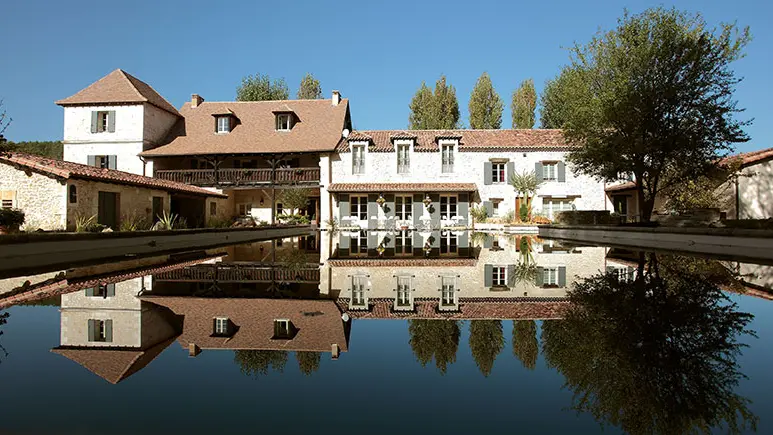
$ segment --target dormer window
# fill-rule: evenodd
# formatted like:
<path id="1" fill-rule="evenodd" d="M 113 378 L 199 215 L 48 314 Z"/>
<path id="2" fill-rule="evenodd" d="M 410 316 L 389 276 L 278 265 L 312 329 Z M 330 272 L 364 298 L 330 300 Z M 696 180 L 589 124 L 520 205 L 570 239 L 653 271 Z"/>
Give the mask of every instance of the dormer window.
<path id="1" fill-rule="evenodd" d="M 287 113 L 281 113 L 276 115 L 276 131 L 290 131 L 291 127 L 291 114 Z"/>
<path id="2" fill-rule="evenodd" d="M 289 319 L 274 319 L 274 334 L 272 339 L 286 340 L 294 338 L 297 330 Z"/>
<path id="3" fill-rule="evenodd" d="M 231 116 L 216 116 L 216 130 L 217 134 L 228 133 L 231 131 Z"/>

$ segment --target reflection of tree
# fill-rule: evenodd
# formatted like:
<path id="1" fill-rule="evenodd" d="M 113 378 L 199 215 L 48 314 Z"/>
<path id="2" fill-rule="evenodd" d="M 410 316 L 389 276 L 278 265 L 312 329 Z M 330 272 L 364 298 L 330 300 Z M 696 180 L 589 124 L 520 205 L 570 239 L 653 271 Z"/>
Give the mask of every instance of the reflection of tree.
<path id="1" fill-rule="evenodd" d="M 321 352 L 296 352 L 295 354 L 299 365 L 300 371 L 304 374 L 309 376 L 318 370 L 320 365 L 321 357 Z"/>
<path id="2" fill-rule="evenodd" d="M 440 320 L 410 320 L 409 325 L 410 345 L 418 361 L 424 366 L 431 362 L 434 356 L 436 366 L 442 374 L 446 374 L 447 366 L 456 362 L 456 353 L 459 345 L 460 331 L 459 323 L 456 321 Z"/>
<path id="3" fill-rule="evenodd" d="M 543 322 L 543 352 L 549 366 L 554 367 L 565 376 L 567 385 L 574 393 L 574 408 L 591 413 L 599 422 L 615 425 L 631 434 L 708 432 L 712 427 L 725 426 L 735 434 L 748 426 L 756 430 L 756 418 L 747 407 L 748 400 L 732 392 L 742 377 L 735 360 L 743 346 L 737 340 L 753 316 L 739 312 L 713 281 L 707 280 L 699 273 L 660 274 L 661 267 L 653 254 L 646 263 L 642 254 L 636 280 L 630 282 L 620 281 L 612 274 L 593 276 L 577 283 L 569 295 L 573 305 L 563 321 Z M 676 265 L 681 259 L 671 259 Z"/>
<path id="4" fill-rule="evenodd" d="M 288 359 L 288 352 L 284 351 L 270 350 L 236 350 L 234 354 L 234 360 L 240 367 L 241 372 L 246 375 L 256 377 L 259 375 L 268 375 L 269 369 L 282 373 Z"/>
<path id="5" fill-rule="evenodd" d="M 536 322 L 532 320 L 515 320 L 513 323 L 513 331 L 512 346 L 514 356 L 520 360 L 524 367 L 531 370 L 535 369 L 539 350 L 538 349 L 537 331 Z"/>
<path id="6" fill-rule="evenodd" d="M 0 326 L 1 326 L 7 323 L 7 318 L 9 317 L 10 313 L 4 312 L 5 313 L 0 313 Z M 8 354 L 4 347 L 0 343 L 0 352 L 2 352 L 4 357 L 8 357 Z M 3 335 L 3 331 L 0 330 L 0 336 Z M 1 359 L 0 362 L 2 362 Z"/>
<path id="7" fill-rule="evenodd" d="M 504 338 L 502 324 L 500 320 L 472 320 L 470 323 L 470 331 L 469 344 L 472 355 L 479 369 L 484 376 L 488 377 L 493 367 L 494 361 L 504 347 Z"/>

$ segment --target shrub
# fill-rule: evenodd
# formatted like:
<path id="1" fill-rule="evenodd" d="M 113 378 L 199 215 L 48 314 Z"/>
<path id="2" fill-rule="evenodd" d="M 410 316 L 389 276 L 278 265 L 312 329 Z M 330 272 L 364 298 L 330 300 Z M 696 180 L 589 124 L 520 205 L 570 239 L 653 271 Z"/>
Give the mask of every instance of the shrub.
<path id="1" fill-rule="evenodd" d="M 334 233 L 338 231 L 339 227 L 339 223 L 338 219 L 336 217 L 326 220 L 327 229 L 332 232 Z"/>
<path id="2" fill-rule="evenodd" d="M 516 215 L 514 210 L 508 210 L 508 211 L 503 217 L 503 221 L 506 223 L 514 223 L 516 219 Z"/>
<path id="3" fill-rule="evenodd" d="M 83 215 L 77 215 L 75 225 L 75 231 L 80 233 L 83 232 L 99 232 L 103 230 L 105 226 L 98 223 L 96 215 L 87 216 Z"/>
<path id="4" fill-rule="evenodd" d="M 526 222 L 528 221 L 529 213 L 529 209 L 527 204 L 526 203 L 522 203 L 519 210 L 519 217 L 522 222 Z"/>
<path id="5" fill-rule="evenodd" d="M 303 225 L 311 223 L 308 216 L 296 214 L 282 214 L 277 216 L 277 220 L 283 223 L 290 225 Z"/>
<path id="6" fill-rule="evenodd" d="M 25 214 L 22 210 L 16 209 L 0 209 L 0 226 L 5 227 L 12 231 L 18 230 L 20 226 L 24 224 L 25 220 Z"/>
<path id="7" fill-rule="evenodd" d="M 611 215 L 610 211 L 600 210 L 587 210 L 579 211 L 576 210 L 572 211 L 566 211 L 558 213 L 555 217 L 555 222 L 562 224 L 575 225 L 616 225 L 620 223 L 619 217 L 613 216 Z"/>
<path id="8" fill-rule="evenodd" d="M 226 228 L 231 226 L 232 224 L 232 220 L 227 218 L 211 218 L 207 224 L 208 229 L 209 228 Z"/>
<path id="9" fill-rule="evenodd" d="M 119 229 L 121 231 L 136 231 L 147 230 L 150 226 L 144 216 L 137 215 L 136 213 L 131 213 L 122 217 Z"/>
<path id="10" fill-rule="evenodd" d="M 159 220 L 155 223 L 151 229 L 155 231 L 160 231 L 178 229 L 186 228 L 187 224 L 184 219 L 173 213 L 167 214 L 165 210 L 162 214 L 157 216 Z"/>
<path id="11" fill-rule="evenodd" d="M 485 207 L 481 205 L 482 206 L 473 206 L 470 211 L 471 214 L 475 222 L 483 222 L 487 219 L 488 215 L 487 211 Z"/>

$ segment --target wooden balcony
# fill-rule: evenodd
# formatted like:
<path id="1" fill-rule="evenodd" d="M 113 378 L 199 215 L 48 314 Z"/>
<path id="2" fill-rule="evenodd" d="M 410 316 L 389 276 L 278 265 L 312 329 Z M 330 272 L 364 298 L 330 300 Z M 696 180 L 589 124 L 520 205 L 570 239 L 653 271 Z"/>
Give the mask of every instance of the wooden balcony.
<path id="1" fill-rule="evenodd" d="M 202 282 L 215 281 L 223 283 L 249 283 L 272 282 L 290 282 L 311 283 L 320 282 L 320 273 L 318 264 L 310 263 L 297 270 L 291 270 L 284 268 L 280 265 L 271 266 L 251 265 L 231 265 L 227 263 L 216 265 L 202 264 L 161 273 L 154 275 L 157 280 L 173 282 Z"/>
<path id="2" fill-rule="evenodd" d="M 155 177 L 165 180 L 179 182 L 199 186 L 233 186 L 256 185 L 289 184 L 318 184 L 320 179 L 320 167 L 306 167 L 304 168 L 280 168 L 273 170 L 269 168 L 262 168 L 258 169 L 248 168 L 189 169 L 175 170 L 155 170 Z"/>

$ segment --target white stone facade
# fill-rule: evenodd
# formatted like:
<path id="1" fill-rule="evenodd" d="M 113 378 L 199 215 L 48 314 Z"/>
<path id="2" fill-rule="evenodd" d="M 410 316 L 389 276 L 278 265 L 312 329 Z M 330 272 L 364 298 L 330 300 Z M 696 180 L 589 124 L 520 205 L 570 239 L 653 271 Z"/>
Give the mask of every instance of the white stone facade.
<path id="1" fill-rule="evenodd" d="M 25 212 L 25 224 L 22 229 L 29 227 L 35 229 L 40 228 L 48 230 L 64 230 L 67 224 L 67 203 L 66 195 L 67 189 L 66 184 L 48 176 L 31 171 L 26 172 L 8 164 L 0 164 L 0 192 L 3 198 L 11 198 L 13 208 L 17 208 Z"/>
<path id="2" fill-rule="evenodd" d="M 757 164 L 746 167 L 740 172 L 742 176 L 738 178 L 737 188 L 738 190 L 738 219 L 765 219 L 773 217 L 773 160 L 769 160 Z"/>

